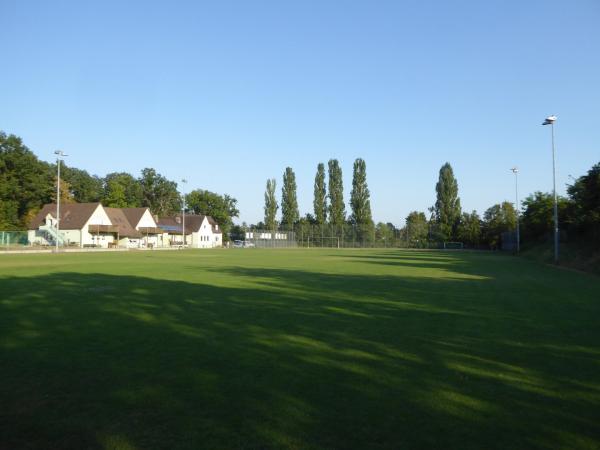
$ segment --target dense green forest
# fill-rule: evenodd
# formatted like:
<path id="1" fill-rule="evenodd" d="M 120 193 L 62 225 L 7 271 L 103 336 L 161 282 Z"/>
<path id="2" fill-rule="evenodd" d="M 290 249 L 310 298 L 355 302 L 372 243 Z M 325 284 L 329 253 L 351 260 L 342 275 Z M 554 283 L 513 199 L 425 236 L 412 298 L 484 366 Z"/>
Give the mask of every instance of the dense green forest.
<path id="1" fill-rule="evenodd" d="M 149 207 L 152 213 L 160 216 L 169 215 L 181 211 L 182 205 L 182 198 L 177 189 L 177 182 L 168 179 L 152 168 L 143 168 L 139 177 L 123 172 L 110 173 L 103 177 L 92 175 L 84 170 L 71 167 L 61 162 L 61 202 L 100 202 L 107 207 Z M 25 146 L 19 137 L 0 132 L 0 230 L 18 230 L 26 228 L 28 222 L 44 204 L 56 201 L 56 165 L 39 160 L 33 152 Z M 238 217 L 237 200 L 227 195 L 220 195 L 206 190 L 196 189 L 186 195 L 186 210 L 198 214 L 212 215 L 222 227 L 226 239 L 234 217 Z"/>

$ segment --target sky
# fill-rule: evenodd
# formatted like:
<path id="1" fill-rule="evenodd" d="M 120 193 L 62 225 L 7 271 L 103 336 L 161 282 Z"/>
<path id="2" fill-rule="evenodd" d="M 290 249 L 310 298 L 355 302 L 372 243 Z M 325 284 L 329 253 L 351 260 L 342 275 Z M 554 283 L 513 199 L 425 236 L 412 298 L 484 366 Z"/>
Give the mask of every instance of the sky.
<path id="1" fill-rule="evenodd" d="M 337 157 L 343 169 L 345 199 L 348 212 L 354 159 L 365 159 L 374 220 L 402 225 L 410 210 L 426 211 L 435 201 L 435 185 L 441 165 L 450 161 L 457 179 L 463 210 L 482 212 L 497 202 L 515 199 L 513 166 L 519 166 L 519 195 L 552 190 L 552 159 L 550 130 L 540 124 L 547 115 L 556 114 L 557 192 L 564 194 L 566 185 L 600 161 L 600 0 L 554 1 L 379 0 L 361 1 L 255 1 L 89 2 L 0 0 L 2 68 L 0 75 L 0 130 L 23 137 L 24 143 L 43 160 L 51 161 L 56 148 L 69 153 L 67 164 L 101 176 L 123 170 L 137 176 L 144 167 L 152 167 L 171 180 L 188 179 L 185 189 L 206 189 L 238 198 L 240 221 L 252 223 L 262 220 L 266 179 L 276 177 L 279 191 L 285 167 L 292 167 L 296 174 L 301 215 L 312 211 L 313 185 L 317 164 Z"/>

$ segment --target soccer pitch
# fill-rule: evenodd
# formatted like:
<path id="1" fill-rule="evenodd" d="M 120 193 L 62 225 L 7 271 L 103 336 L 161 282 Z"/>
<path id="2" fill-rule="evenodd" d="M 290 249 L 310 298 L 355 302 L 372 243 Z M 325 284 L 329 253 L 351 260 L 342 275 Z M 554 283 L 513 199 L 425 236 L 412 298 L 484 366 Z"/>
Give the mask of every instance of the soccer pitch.
<path id="1" fill-rule="evenodd" d="M 600 277 L 551 268 L 509 256 L 484 253 L 386 250 L 231 250 L 39 255 L 0 255 L 0 449 L 406 449 L 591 449 L 600 447 Z"/>

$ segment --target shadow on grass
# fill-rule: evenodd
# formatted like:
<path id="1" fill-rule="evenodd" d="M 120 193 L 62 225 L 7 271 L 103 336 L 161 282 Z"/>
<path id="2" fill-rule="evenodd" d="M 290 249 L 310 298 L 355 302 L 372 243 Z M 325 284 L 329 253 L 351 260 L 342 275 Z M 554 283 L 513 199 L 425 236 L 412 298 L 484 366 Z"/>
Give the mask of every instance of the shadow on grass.
<path id="1" fill-rule="evenodd" d="M 230 267 L 219 271 L 249 283 L 243 289 L 128 276 L 58 273 L 38 277 L 1 279 L 0 296 L 0 447 L 5 448 L 57 449 L 268 448 L 330 449 L 439 448 L 592 448 L 599 445 L 600 404 L 598 306 L 587 302 L 582 306 L 533 294 L 527 298 L 509 298 L 493 279 L 415 279 L 381 275 L 331 275 L 295 270 Z"/>

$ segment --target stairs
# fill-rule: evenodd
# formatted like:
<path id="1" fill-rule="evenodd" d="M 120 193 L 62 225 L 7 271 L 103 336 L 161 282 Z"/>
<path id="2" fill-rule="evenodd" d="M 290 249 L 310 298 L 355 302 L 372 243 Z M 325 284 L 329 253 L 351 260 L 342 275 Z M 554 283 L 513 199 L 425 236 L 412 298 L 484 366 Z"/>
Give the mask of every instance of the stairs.
<path id="1" fill-rule="evenodd" d="M 55 227 L 47 225 L 44 225 L 39 227 L 40 230 L 45 232 L 46 236 L 46 240 L 52 243 L 52 244 L 56 244 L 57 240 L 59 245 L 63 245 L 65 244 L 64 237 L 58 232 L 57 231 Z"/>

